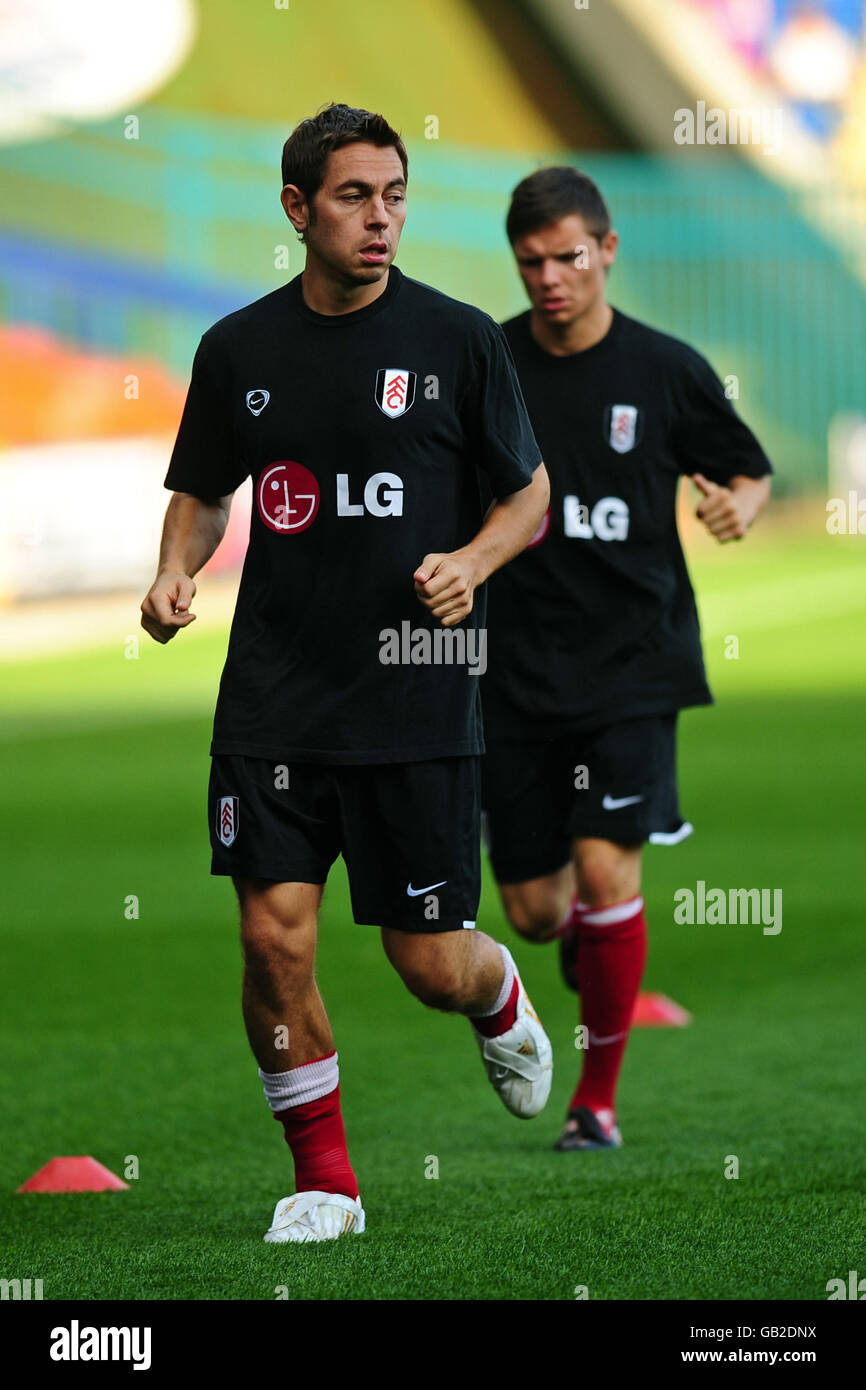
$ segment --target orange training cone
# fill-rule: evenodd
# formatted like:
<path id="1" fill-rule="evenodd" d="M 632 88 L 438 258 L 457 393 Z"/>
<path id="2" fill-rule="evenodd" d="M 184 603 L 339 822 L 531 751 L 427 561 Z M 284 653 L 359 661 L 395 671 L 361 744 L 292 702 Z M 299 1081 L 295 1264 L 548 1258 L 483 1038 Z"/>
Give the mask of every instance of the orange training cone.
<path id="1" fill-rule="evenodd" d="M 72 1157 L 55 1157 L 40 1169 L 18 1189 L 18 1193 L 31 1192 L 46 1192 L 63 1193 L 129 1189 L 129 1185 L 89 1155 Z"/>
<path id="2" fill-rule="evenodd" d="M 632 1018 L 632 1027 L 680 1027 L 688 1025 L 692 1020 L 692 1015 L 665 995 L 657 993 L 641 992 L 638 996 Z"/>

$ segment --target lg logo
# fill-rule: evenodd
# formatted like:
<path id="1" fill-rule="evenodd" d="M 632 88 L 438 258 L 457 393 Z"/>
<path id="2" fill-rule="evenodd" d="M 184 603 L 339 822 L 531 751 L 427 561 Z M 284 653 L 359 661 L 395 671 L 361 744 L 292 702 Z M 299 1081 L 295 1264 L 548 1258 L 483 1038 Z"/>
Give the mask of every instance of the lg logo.
<path id="1" fill-rule="evenodd" d="M 260 476 L 256 489 L 257 508 L 261 519 L 269 529 L 280 534 L 300 533 L 310 526 L 318 513 L 320 502 L 320 486 L 312 472 L 296 461 L 279 461 L 268 466 Z M 336 512 L 339 517 L 358 517 L 366 513 L 376 517 L 403 516 L 403 482 L 396 474 L 381 471 L 369 478 L 363 488 L 362 501 L 352 501 L 349 474 L 336 474 Z"/>
<path id="2" fill-rule="evenodd" d="M 263 522 L 270 530 L 283 534 L 298 533 L 307 529 L 314 520 L 319 508 L 320 494 L 318 483 L 314 475 L 301 464 L 291 461 L 281 461 L 272 464 L 262 472 L 257 485 L 256 497 L 259 514 Z"/>
<path id="3" fill-rule="evenodd" d="M 564 498 L 563 522 L 565 535 L 570 538 L 597 539 L 604 541 L 626 540 L 629 528 L 629 508 L 622 499 L 611 496 L 601 498 L 590 510 L 573 495 L 569 495 Z"/>
<path id="4" fill-rule="evenodd" d="M 363 502 L 350 502 L 349 476 L 345 474 L 338 474 L 336 479 L 337 489 L 337 516 L 361 516 L 366 511 L 376 517 L 395 516 L 403 516 L 403 482 L 397 475 L 389 472 L 382 472 L 373 475 L 367 482 L 363 491 Z"/>

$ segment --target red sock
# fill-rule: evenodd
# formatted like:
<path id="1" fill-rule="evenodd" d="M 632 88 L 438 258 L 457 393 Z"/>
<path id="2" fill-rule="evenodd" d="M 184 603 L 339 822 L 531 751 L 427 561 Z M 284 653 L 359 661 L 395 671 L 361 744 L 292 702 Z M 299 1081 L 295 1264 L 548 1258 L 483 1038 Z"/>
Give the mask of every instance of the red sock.
<path id="1" fill-rule="evenodd" d="M 292 1152 L 295 1170 L 295 1188 L 296 1192 L 319 1191 L 342 1194 L 353 1199 L 359 1196 L 358 1185 L 349 1160 L 340 1105 L 340 1088 L 338 1083 L 334 1090 L 322 1097 L 275 1113 L 274 1117 L 283 1124 L 286 1140 Z"/>
<path id="2" fill-rule="evenodd" d="M 584 1055 L 582 1073 L 570 1107 L 586 1106 L 592 1109 L 615 1109 L 615 1091 L 631 1025 L 631 1020 L 644 969 L 647 946 L 647 935 L 642 898 L 638 897 L 608 908 L 594 909 L 581 905 L 577 912 L 579 926 L 577 972 L 581 984 L 582 1020 L 588 1031 L 588 1042 Z"/>
<path id="3" fill-rule="evenodd" d="M 514 1024 L 516 1020 L 519 991 L 519 982 L 515 971 L 512 987 L 506 1003 L 495 1013 L 490 1015 L 472 1018 L 471 1021 L 478 1032 L 487 1037 L 499 1036 L 509 1030 Z"/>

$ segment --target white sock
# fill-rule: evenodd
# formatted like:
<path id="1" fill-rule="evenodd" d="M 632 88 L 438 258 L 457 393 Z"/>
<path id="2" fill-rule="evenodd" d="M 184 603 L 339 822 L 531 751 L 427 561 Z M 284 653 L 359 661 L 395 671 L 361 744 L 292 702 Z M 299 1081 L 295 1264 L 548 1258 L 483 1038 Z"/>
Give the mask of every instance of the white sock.
<path id="1" fill-rule="evenodd" d="M 338 1055 L 335 1050 L 329 1055 L 284 1072 L 269 1074 L 259 1069 L 258 1074 L 263 1084 L 265 1096 L 272 1111 L 277 1112 L 319 1099 L 333 1091 L 339 1082 Z"/>
<path id="2" fill-rule="evenodd" d="M 515 970 L 514 963 L 509 951 L 501 943 L 497 943 L 502 954 L 505 972 L 503 982 L 495 1003 L 489 1009 L 480 1011 L 472 1016 L 481 1018 L 489 1017 L 499 1012 L 505 1005 L 510 997 L 515 977 Z"/>
<path id="3" fill-rule="evenodd" d="M 594 908 L 580 902 L 576 905 L 580 923 L 597 926 L 612 925 L 628 920 L 638 914 L 643 908 L 644 904 L 642 896 L 638 895 L 632 898 L 604 908 Z"/>

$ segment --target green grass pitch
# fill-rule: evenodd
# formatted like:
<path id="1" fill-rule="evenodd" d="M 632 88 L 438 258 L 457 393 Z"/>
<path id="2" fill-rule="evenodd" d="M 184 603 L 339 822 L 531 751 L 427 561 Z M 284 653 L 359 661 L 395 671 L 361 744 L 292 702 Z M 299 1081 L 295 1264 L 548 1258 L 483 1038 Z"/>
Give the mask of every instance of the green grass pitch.
<path id="1" fill-rule="evenodd" d="M 165 650 L 143 640 L 139 661 L 124 660 L 122 635 L 110 649 L 7 666 L 0 703 L 3 765 L 2 1103 L 7 1135 L 0 1154 L 1 1276 L 42 1278 L 45 1299 L 273 1299 L 282 1285 L 293 1299 L 572 1299 L 579 1285 L 594 1299 L 823 1299 L 828 1279 L 866 1268 L 862 1232 L 863 887 L 862 786 L 864 560 L 861 539 L 827 538 L 819 515 L 809 530 L 764 529 L 740 547 L 698 547 L 693 562 L 717 707 L 684 715 L 681 736 L 682 805 L 698 831 L 683 847 L 648 851 L 645 880 L 651 948 L 645 987 L 666 992 L 695 1014 L 691 1028 L 634 1032 L 620 1089 L 621 1152 L 577 1155 L 551 1151 L 577 1070 L 575 1002 L 560 985 L 552 952 L 510 942 L 555 1046 L 554 1090 L 547 1112 L 530 1123 L 510 1118 L 488 1086 L 466 1023 L 427 1011 L 408 996 L 384 960 L 376 931 L 352 926 L 342 865 L 336 866 L 323 903 L 319 974 L 340 1050 L 345 1120 L 368 1218 L 367 1234 L 304 1250 L 261 1242 L 276 1200 L 291 1190 L 289 1150 L 265 1106 L 239 1015 L 240 960 L 231 885 L 209 877 L 204 812 L 210 708 L 223 645 L 194 629 Z M 672 893 L 701 879 L 711 886 L 783 889 L 783 931 L 766 937 L 758 926 L 676 926 Z M 56 1154 L 91 1154 L 118 1173 L 135 1154 L 140 1174 L 125 1194 L 17 1196 L 14 1188 Z M 489 875 L 478 926 L 508 940 Z M 128 894 L 140 897 L 139 920 L 123 916 Z M 739 636 L 739 659 L 723 657 L 728 636 Z M 738 1156 L 739 1178 L 724 1178 L 728 1155 Z M 438 1159 L 439 1179 L 424 1177 L 430 1155 Z"/>

